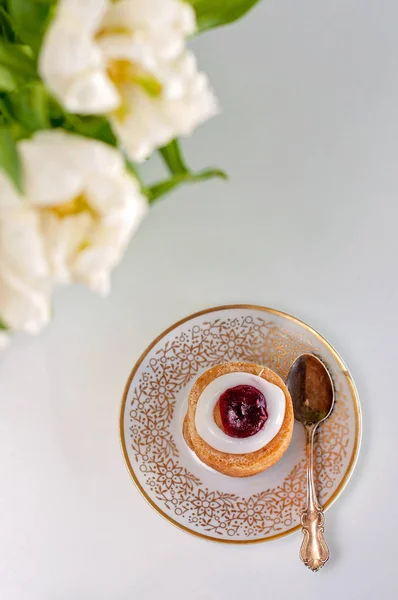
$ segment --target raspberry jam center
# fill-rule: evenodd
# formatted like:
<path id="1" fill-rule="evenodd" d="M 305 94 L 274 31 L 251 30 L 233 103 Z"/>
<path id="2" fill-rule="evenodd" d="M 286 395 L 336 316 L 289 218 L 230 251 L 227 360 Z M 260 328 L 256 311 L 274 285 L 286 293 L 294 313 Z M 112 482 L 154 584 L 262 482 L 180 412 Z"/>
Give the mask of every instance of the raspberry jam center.
<path id="1" fill-rule="evenodd" d="M 219 401 L 220 414 L 223 427 L 226 434 L 232 437 L 239 438 L 245 438 L 256 434 L 264 425 L 268 417 L 265 397 L 259 390 L 252 386 L 248 385 L 239 385 L 228 389 L 220 396 Z"/>

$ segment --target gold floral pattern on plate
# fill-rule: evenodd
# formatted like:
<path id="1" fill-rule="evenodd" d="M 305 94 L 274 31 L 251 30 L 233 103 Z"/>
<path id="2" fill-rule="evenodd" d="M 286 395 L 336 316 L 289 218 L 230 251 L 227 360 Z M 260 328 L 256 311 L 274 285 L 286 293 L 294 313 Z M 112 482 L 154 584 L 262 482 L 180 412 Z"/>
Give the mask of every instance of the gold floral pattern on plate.
<path id="1" fill-rule="evenodd" d="M 161 514 L 180 527 L 198 535 L 221 541 L 247 542 L 271 539 L 298 529 L 305 492 L 304 446 L 299 435 L 289 448 L 290 460 L 283 459 L 269 471 L 254 477 L 237 480 L 215 473 L 200 463 L 187 447 L 181 435 L 182 416 L 191 385 L 201 372 L 217 364 L 236 360 L 259 363 L 271 368 L 285 379 L 292 362 L 302 352 L 312 352 L 323 360 L 332 374 L 336 392 L 336 404 L 332 415 L 319 430 L 315 453 L 316 475 L 320 501 L 327 506 L 337 497 L 353 468 L 359 448 L 360 430 L 359 402 L 351 379 L 339 356 L 322 337 L 309 327 L 289 315 L 265 308 L 239 305 L 212 309 L 189 317 L 162 334 L 143 355 L 135 367 L 127 385 L 122 405 L 120 425 L 122 445 L 127 465 L 137 485 L 146 498 Z"/>

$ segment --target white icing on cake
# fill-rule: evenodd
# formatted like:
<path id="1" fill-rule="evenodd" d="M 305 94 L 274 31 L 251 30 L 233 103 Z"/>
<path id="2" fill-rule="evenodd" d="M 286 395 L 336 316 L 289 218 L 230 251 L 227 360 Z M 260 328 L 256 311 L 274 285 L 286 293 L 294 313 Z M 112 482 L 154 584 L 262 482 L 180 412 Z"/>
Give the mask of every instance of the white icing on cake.
<path id="1" fill-rule="evenodd" d="M 256 375 L 243 372 L 235 372 L 219 376 L 209 383 L 200 395 L 196 408 L 195 421 L 196 430 L 202 439 L 215 449 L 222 452 L 232 454 L 246 454 L 257 451 L 269 443 L 278 433 L 282 425 L 285 413 L 286 403 L 285 396 L 281 388 Z M 244 438 L 237 438 L 229 436 L 220 429 L 214 419 L 214 408 L 221 395 L 228 389 L 240 385 L 250 385 L 260 391 L 265 397 L 268 417 L 262 428 L 254 435 Z"/>

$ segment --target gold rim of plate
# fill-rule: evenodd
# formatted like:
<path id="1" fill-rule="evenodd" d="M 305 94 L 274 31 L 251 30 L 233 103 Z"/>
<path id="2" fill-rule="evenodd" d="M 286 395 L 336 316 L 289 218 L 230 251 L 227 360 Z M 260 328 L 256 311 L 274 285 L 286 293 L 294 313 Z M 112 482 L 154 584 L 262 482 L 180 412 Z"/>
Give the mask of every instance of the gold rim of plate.
<path id="1" fill-rule="evenodd" d="M 139 481 L 129 459 L 124 434 L 124 415 L 128 392 L 133 378 L 146 357 L 156 344 L 164 337 L 179 326 L 192 319 L 213 312 L 234 309 L 244 309 L 257 310 L 283 317 L 298 324 L 311 333 L 324 344 L 334 357 L 339 365 L 351 391 L 354 402 L 355 422 L 355 439 L 351 457 L 341 481 L 331 496 L 326 502 L 324 506 L 325 511 L 331 506 L 340 495 L 347 484 L 353 472 L 359 454 L 361 439 L 361 412 L 359 398 L 354 381 L 343 360 L 327 339 L 306 323 L 295 317 L 282 311 L 264 306 L 247 304 L 232 304 L 214 307 L 196 312 L 178 321 L 169 327 L 153 340 L 141 355 L 135 364 L 126 383 L 123 394 L 119 420 L 119 431 L 120 441 L 125 462 L 128 470 L 136 486 L 144 498 L 154 510 L 169 522 L 180 529 L 198 537 L 214 542 L 226 544 L 250 544 L 270 541 L 287 536 L 300 529 L 301 525 L 294 526 L 282 532 L 268 537 L 251 540 L 237 540 L 219 539 L 194 531 L 178 522 L 163 511 L 157 505 L 149 496 Z"/>

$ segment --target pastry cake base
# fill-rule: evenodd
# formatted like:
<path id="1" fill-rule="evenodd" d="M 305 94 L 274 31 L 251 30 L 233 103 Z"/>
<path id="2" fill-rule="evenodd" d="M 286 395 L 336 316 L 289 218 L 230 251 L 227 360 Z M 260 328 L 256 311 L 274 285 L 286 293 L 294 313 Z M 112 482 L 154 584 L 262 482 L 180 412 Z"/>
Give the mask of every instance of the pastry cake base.
<path id="1" fill-rule="evenodd" d="M 292 402 L 288 389 L 281 378 L 269 368 L 251 363 L 233 362 L 219 365 L 211 368 L 201 375 L 195 383 L 189 395 L 188 402 L 188 408 L 183 425 L 183 435 L 188 445 L 202 462 L 220 472 L 233 477 L 245 477 L 254 475 L 274 465 L 285 453 L 290 443 L 293 431 L 294 418 Z M 281 388 L 285 396 L 286 402 L 285 416 L 280 430 L 274 438 L 264 447 L 254 452 L 246 454 L 231 454 L 218 451 L 205 442 L 199 435 L 195 426 L 195 420 L 196 406 L 200 396 L 205 387 L 215 378 L 225 374 L 240 371 L 257 375 Z M 222 427 L 218 409 L 216 404 L 215 418 L 218 425 Z"/>

